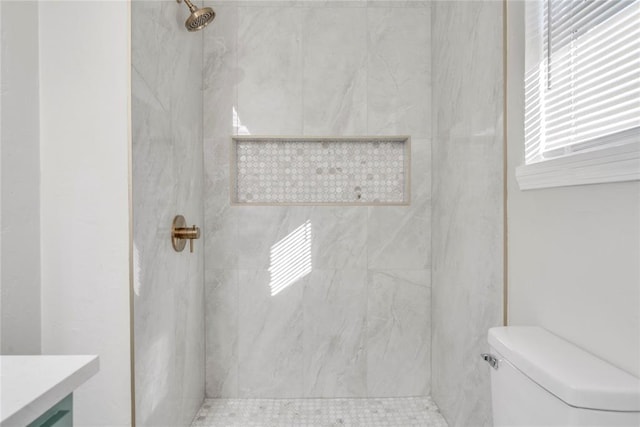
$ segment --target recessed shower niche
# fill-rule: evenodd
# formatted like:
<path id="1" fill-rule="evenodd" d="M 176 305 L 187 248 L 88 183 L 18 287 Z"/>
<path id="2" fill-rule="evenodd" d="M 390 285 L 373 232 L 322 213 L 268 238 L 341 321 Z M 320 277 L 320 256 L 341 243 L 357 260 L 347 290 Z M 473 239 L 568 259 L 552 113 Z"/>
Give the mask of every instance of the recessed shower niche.
<path id="1" fill-rule="evenodd" d="M 232 137 L 231 195 L 233 204 L 315 204 L 356 205 L 407 205 L 410 200 L 410 138 L 405 136 L 369 137 L 250 137 Z"/>

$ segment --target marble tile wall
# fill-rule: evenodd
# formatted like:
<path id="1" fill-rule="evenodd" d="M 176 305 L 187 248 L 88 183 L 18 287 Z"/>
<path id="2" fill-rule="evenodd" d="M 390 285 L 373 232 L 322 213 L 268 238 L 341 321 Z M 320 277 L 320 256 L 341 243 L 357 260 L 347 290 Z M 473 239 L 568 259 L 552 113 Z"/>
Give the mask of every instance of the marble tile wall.
<path id="1" fill-rule="evenodd" d="M 188 33 L 183 26 L 188 14 L 187 8 L 173 1 L 136 1 L 132 1 L 132 100 L 134 284 L 135 380 L 136 426 L 189 425 L 204 399 L 204 335 L 203 240 L 195 241 L 195 253 L 173 251 L 168 234 L 175 214 L 183 214 L 189 224 L 203 225 L 202 99 L 203 33 Z"/>
<path id="2" fill-rule="evenodd" d="M 329 2 L 321 1 L 261 2 L 206 1 L 218 12 L 215 23 L 204 32 L 204 91 L 206 362 L 206 393 L 208 397 L 377 397 L 428 395 L 430 391 L 430 332 L 431 110 L 430 5 L 423 2 Z M 287 206 L 231 206 L 229 191 L 231 135 L 334 136 L 406 134 L 412 136 L 412 202 L 410 206 L 375 207 Z M 271 248 L 307 221 L 312 225 L 311 272 L 273 295 Z M 299 254 L 292 250 L 292 270 Z"/>
<path id="3" fill-rule="evenodd" d="M 434 2 L 432 8 L 433 61 L 434 101 L 432 262 L 432 396 L 451 426 L 492 426 L 489 369 L 478 355 L 488 350 L 486 338 L 488 328 L 502 324 L 503 264 L 503 85 L 502 2 L 484 1 Z"/>

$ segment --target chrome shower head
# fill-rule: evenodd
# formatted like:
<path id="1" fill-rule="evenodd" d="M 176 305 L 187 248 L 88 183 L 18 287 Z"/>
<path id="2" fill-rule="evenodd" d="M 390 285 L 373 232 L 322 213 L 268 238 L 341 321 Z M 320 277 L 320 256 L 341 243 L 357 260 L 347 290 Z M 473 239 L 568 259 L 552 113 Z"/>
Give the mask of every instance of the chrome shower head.
<path id="1" fill-rule="evenodd" d="M 187 30 L 191 32 L 197 31 L 207 26 L 211 22 L 213 21 L 216 15 L 212 8 L 206 7 L 199 9 L 192 4 L 190 0 L 184 0 L 185 4 L 190 8 L 191 14 L 184 24 Z M 183 0 L 177 0 L 178 4 Z"/>

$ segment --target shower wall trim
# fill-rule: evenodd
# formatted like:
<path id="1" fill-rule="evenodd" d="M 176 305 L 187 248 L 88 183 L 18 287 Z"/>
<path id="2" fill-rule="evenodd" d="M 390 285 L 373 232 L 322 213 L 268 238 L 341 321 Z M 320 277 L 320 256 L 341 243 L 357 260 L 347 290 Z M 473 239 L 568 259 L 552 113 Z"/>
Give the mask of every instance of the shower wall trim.
<path id="1" fill-rule="evenodd" d="M 128 162 L 128 193 L 129 237 L 129 294 L 130 360 L 130 399 L 131 427 L 136 427 L 136 400 L 135 377 L 135 362 L 134 295 L 134 228 L 133 205 L 133 126 L 132 103 L 133 92 L 132 77 L 132 67 L 130 66 L 128 72 L 128 94 L 127 107 L 128 125 L 127 140 Z M 128 50 L 128 63 L 133 65 L 132 42 L 132 5 L 131 0 L 127 2 L 128 24 L 128 32 L 127 36 Z"/>

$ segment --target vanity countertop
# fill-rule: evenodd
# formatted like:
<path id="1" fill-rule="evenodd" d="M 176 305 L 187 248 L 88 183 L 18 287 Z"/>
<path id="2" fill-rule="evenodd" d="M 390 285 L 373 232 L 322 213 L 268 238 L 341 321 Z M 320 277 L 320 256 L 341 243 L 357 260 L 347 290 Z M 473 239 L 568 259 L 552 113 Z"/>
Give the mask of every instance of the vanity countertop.
<path id="1" fill-rule="evenodd" d="M 99 371 L 99 356 L 83 355 L 35 355 L 33 356 L 0 356 L 0 427 L 19 426 L 24 426 L 33 421 L 72 392 Z"/>

